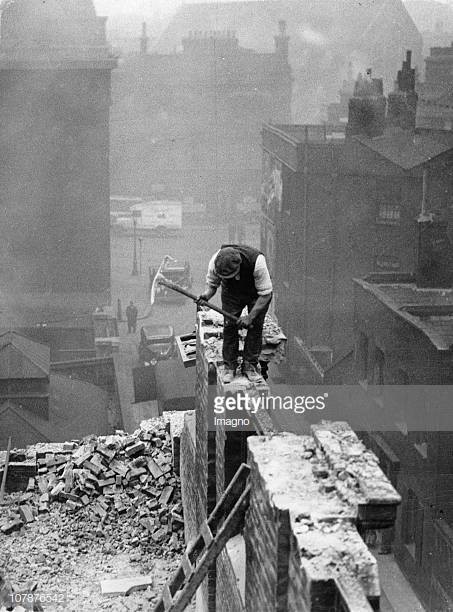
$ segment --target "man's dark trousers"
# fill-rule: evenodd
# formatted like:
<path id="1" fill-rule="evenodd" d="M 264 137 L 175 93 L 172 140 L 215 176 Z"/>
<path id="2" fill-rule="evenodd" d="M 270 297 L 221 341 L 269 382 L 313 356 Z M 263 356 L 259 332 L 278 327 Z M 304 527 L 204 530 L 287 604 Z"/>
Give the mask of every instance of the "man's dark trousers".
<path id="1" fill-rule="evenodd" d="M 262 333 L 265 316 L 269 306 L 269 303 L 264 310 L 255 318 L 252 324 L 253 326 L 247 330 L 244 347 L 243 356 L 243 361 L 257 367 L 262 347 Z M 239 341 L 238 328 L 235 322 L 225 317 L 224 319 L 223 342 L 223 359 L 225 366 L 231 369 L 236 369 L 237 365 L 239 345 Z M 253 297 L 236 295 L 223 289 L 222 290 L 221 298 L 222 302 L 222 308 L 236 317 L 240 317 L 243 309 L 246 305 L 249 313 L 250 313 L 258 297 Z"/>

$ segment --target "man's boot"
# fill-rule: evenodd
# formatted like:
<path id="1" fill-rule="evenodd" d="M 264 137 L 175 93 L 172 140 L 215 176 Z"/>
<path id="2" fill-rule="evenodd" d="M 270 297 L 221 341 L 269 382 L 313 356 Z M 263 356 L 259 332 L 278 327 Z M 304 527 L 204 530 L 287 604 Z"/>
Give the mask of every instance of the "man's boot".
<path id="1" fill-rule="evenodd" d="M 222 373 L 222 380 L 224 384 L 227 384 L 232 382 L 235 376 L 235 369 L 225 367 Z"/>
<path id="2" fill-rule="evenodd" d="M 261 382 L 264 380 L 260 372 L 256 366 L 245 361 L 242 369 L 243 375 L 247 377 L 250 382 L 256 383 Z"/>

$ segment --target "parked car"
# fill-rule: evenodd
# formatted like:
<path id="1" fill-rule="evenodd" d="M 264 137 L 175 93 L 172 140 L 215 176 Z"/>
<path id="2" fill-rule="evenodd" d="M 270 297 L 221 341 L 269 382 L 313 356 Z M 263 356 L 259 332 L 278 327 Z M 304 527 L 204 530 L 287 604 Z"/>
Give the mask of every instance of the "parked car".
<path id="1" fill-rule="evenodd" d="M 183 262 L 174 260 L 169 260 L 162 266 L 161 273 L 167 280 L 171 281 L 187 291 L 191 290 L 193 281 L 191 273 L 190 263 L 187 261 Z M 158 284 L 156 288 L 155 298 L 156 302 L 180 302 L 186 300 L 186 297 L 162 285 Z"/>
<path id="2" fill-rule="evenodd" d="M 159 361 L 169 359 L 175 354 L 175 337 L 173 327 L 169 325 L 151 325 L 142 326 L 140 332 L 140 342 L 138 350 L 140 360 L 145 364 L 155 365 Z"/>

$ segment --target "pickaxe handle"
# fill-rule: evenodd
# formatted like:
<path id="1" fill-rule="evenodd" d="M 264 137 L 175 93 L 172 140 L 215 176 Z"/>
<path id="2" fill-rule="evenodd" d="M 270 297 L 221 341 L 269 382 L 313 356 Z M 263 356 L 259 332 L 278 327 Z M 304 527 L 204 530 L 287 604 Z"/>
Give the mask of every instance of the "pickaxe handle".
<path id="1" fill-rule="evenodd" d="M 158 283 L 189 298 L 198 303 L 198 296 L 189 292 L 177 285 L 163 278 L 158 280 Z M 233 321 L 237 324 L 239 320 L 237 317 L 231 314 L 219 307 L 205 300 L 201 300 L 202 304 L 207 306 L 213 310 L 219 313 Z"/>

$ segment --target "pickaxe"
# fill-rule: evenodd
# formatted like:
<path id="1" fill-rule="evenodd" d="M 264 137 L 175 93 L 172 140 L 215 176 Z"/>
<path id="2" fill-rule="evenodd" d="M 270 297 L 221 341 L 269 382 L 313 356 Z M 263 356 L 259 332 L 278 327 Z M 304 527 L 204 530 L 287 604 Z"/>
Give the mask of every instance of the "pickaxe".
<path id="1" fill-rule="evenodd" d="M 239 322 L 239 318 L 226 311 L 210 302 L 204 300 L 200 300 L 196 295 L 184 289 L 178 285 L 167 279 L 166 279 L 161 270 L 165 263 L 169 260 L 176 261 L 169 256 L 166 256 L 160 265 L 152 284 L 151 291 L 151 304 L 154 304 L 156 288 L 158 284 L 162 285 L 187 297 L 200 305 L 206 306 L 228 318 L 237 324 Z"/>

